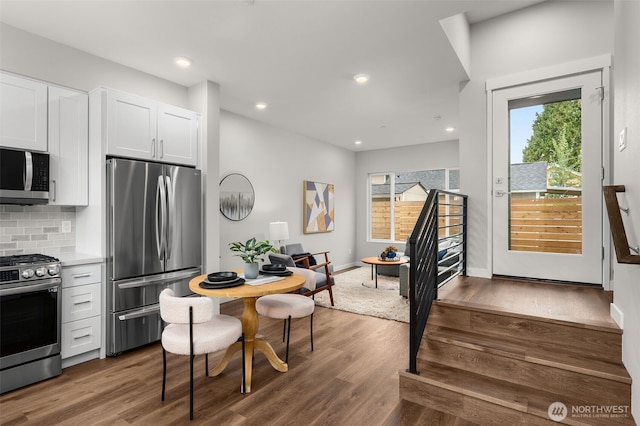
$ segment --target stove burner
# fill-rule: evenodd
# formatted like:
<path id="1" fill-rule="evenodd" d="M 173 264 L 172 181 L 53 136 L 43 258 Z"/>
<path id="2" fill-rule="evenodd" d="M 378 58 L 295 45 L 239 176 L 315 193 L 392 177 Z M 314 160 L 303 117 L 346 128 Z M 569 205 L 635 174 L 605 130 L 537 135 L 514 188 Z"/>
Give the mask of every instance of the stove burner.
<path id="1" fill-rule="evenodd" d="M 25 254 L 21 255 L 4 256 L 0 257 L 0 267 L 7 266 L 20 266 L 31 265 L 40 263 L 44 263 L 59 262 L 59 259 L 50 256 L 39 254 Z"/>

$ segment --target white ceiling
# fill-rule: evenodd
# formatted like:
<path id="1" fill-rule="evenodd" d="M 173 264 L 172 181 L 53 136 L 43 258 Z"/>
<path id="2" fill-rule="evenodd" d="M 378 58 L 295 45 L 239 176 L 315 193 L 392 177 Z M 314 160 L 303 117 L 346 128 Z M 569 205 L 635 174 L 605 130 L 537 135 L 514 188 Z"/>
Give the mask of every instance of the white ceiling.
<path id="1" fill-rule="evenodd" d="M 209 80 L 220 84 L 223 109 L 351 150 L 358 151 L 457 139 L 457 130 L 448 134 L 444 129 L 449 126 L 458 128 L 458 84 L 467 78 L 439 23 L 440 19 L 462 13 L 473 23 L 534 4 L 541 0 L 461 1 L 451 0 L 377 1 L 255 0 L 201 1 L 187 0 L 157 1 L 148 0 L 122 1 L 0 0 L 0 20 L 13 26 L 110 60 L 186 86 Z M 193 66 L 187 70 L 179 69 L 171 60 L 178 55 L 193 59 Z M 367 73 L 372 77 L 368 84 L 359 87 L 351 78 L 358 73 Z M 254 106 L 258 100 L 269 104 L 265 111 L 257 111 Z M 359 147 L 353 143 L 358 138 L 364 142 Z"/>

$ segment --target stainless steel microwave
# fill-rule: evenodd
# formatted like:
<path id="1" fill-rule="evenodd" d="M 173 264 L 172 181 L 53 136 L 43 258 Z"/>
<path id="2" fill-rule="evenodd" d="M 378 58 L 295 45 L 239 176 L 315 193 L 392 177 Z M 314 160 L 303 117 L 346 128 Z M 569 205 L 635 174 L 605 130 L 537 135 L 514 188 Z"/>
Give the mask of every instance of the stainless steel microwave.
<path id="1" fill-rule="evenodd" d="M 49 193 L 49 154 L 45 153 L 5 148 L 0 148 L 0 204 L 16 204 L 27 205 L 48 203 Z"/>

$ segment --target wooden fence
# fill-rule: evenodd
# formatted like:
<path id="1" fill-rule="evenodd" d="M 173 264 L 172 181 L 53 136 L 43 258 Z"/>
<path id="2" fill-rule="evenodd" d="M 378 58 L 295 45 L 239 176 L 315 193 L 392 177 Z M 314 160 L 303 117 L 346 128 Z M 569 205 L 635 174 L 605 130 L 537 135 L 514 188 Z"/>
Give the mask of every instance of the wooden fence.
<path id="1" fill-rule="evenodd" d="M 552 198 L 532 200 L 511 199 L 511 235 L 510 249 L 517 251 L 547 252 L 577 254 L 582 254 L 582 197 L 574 198 Z M 395 241 L 405 241 L 412 231 L 424 203 L 420 201 L 395 201 Z M 389 200 L 372 200 L 372 239 L 389 239 L 391 210 Z M 456 225 L 460 218 L 447 216 L 457 214 L 459 207 L 441 204 L 439 212 L 439 227 L 449 224 L 448 228 L 440 229 L 440 238 L 462 232 Z"/>
<path id="2" fill-rule="evenodd" d="M 516 199 L 511 199 L 511 250 L 578 254 L 582 254 L 582 200 L 580 196 L 575 198 L 552 198 L 532 200 Z"/>
<path id="3" fill-rule="evenodd" d="M 411 233 L 415 225 L 421 211 L 424 205 L 424 201 L 395 201 L 395 241 L 405 241 Z M 372 200 L 371 229 L 372 239 L 390 239 L 390 227 L 391 209 L 389 200 Z M 456 215 L 460 213 L 461 207 L 457 205 L 453 206 L 441 205 L 439 211 L 439 228 L 448 224 L 455 225 L 459 224 L 461 220 L 459 216 L 453 217 L 447 215 Z M 450 235 L 461 233 L 461 228 L 457 226 L 451 226 L 439 230 L 440 238 Z M 444 202 L 444 196 L 441 196 L 440 202 Z"/>

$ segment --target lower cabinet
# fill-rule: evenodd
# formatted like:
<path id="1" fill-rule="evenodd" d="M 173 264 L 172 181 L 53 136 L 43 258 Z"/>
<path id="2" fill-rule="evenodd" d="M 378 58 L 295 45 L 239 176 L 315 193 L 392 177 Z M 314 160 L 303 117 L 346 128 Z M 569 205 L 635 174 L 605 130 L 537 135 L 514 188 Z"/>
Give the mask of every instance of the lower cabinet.
<path id="1" fill-rule="evenodd" d="M 61 355 L 64 368 L 99 356 L 102 339 L 101 298 L 102 264 L 89 264 L 68 267 L 64 267 L 62 271 L 62 339 Z"/>
<path id="2" fill-rule="evenodd" d="M 99 316 L 80 320 L 62 324 L 62 358 L 64 359 L 100 348 L 101 332 L 101 318 Z"/>

